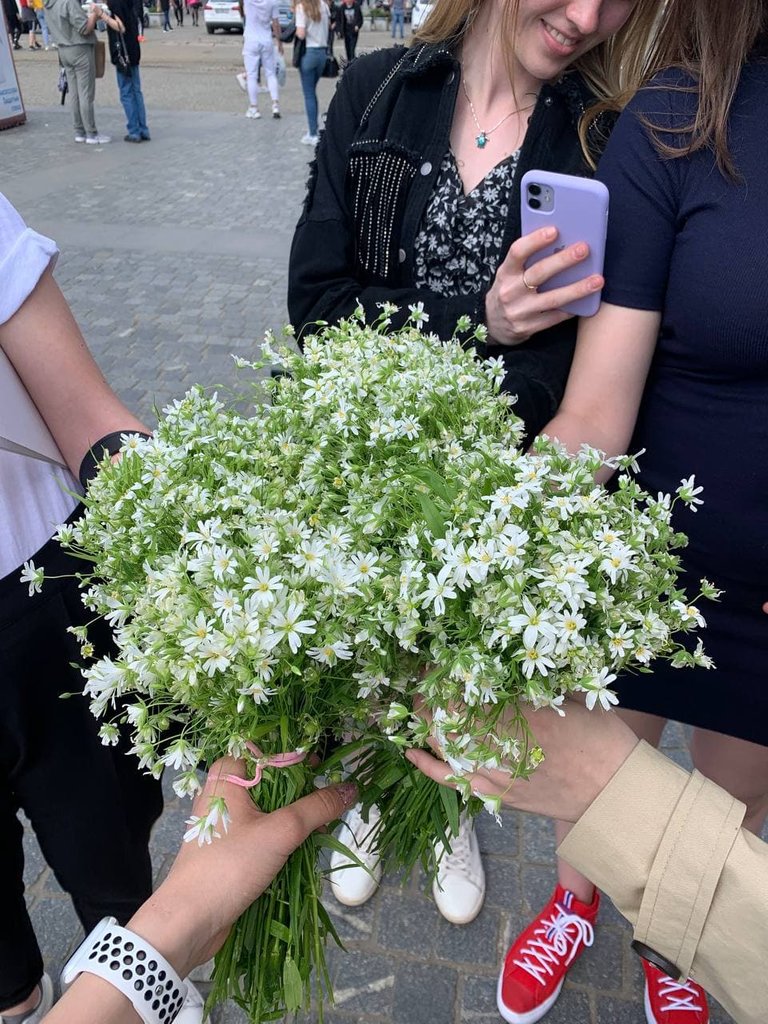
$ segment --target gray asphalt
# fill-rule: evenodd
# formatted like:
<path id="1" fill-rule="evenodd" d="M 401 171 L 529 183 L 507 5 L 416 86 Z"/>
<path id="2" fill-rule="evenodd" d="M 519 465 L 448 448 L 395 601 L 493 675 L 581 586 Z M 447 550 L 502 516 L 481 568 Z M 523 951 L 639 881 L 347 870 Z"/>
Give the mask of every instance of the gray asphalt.
<path id="1" fill-rule="evenodd" d="M 152 424 L 156 411 L 195 382 L 227 388 L 235 382 L 231 353 L 253 355 L 266 328 L 280 330 L 286 319 L 285 286 L 289 244 L 302 199 L 309 151 L 298 142 L 305 129 L 297 73 L 289 68 L 281 121 L 244 119 L 245 99 L 232 77 L 239 68 L 240 38 L 216 36 L 189 27 L 165 36 L 150 28 L 142 74 L 153 142 L 140 145 L 123 144 L 124 125 L 109 67 L 98 93 L 98 126 L 119 140 L 100 148 L 73 144 L 70 108 L 56 105 L 56 54 L 21 52 L 18 63 L 29 123 L 0 134 L 0 185 L 31 225 L 56 239 L 62 251 L 56 275 L 107 378 L 125 401 Z M 442 921 L 418 878 L 404 888 L 389 879 L 365 908 L 342 911 L 329 895 L 328 906 L 348 951 L 332 954 L 338 1004 L 325 1015 L 326 1024 L 476 1024 L 500 1020 L 495 1007 L 495 973 L 510 939 L 548 898 L 553 884 L 553 841 L 549 824 L 525 815 L 505 814 L 502 830 L 486 817 L 479 825 L 488 883 L 486 904 L 476 922 L 462 929 Z M 570 973 L 559 1001 L 546 1020 L 552 1024 L 640 1024 L 644 1021 L 641 966 L 629 948 L 629 929 L 606 900 L 596 941 Z M 27 831 L 27 896 L 49 972 L 55 973 L 81 938 L 75 914 Z M 165 875 L 181 836 L 188 807 L 169 792 L 167 808 L 153 835 L 152 850 L 158 880 Z M 667 751 L 686 765 L 683 730 L 671 726 L 665 737 Z M 363 34 L 362 48 L 390 43 L 382 28 Z M 216 1011 L 216 1020 L 230 1024 L 245 1020 L 235 1006 Z M 714 1024 L 731 1020 L 723 1011 L 713 1007 Z M 327 103 L 333 84 L 323 82 L 322 106 Z"/>

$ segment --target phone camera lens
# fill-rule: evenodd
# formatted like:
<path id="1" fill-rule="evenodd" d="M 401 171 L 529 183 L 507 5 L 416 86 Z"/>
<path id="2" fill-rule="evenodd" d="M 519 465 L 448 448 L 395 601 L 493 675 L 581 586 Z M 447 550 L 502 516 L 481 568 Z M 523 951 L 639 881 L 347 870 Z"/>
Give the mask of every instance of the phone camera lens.
<path id="1" fill-rule="evenodd" d="M 530 208 L 536 210 L 541 208 L 541 201 L 538 199 L 533 197 L 529 197 L 528 204 Z"/>
<path id="2" fill-rule="evenodd" d="M 529 194 L 532 196 L 537 197 L 541 194 L 541 187 L 537 184 L 530 184 L 528 187 Z"/>

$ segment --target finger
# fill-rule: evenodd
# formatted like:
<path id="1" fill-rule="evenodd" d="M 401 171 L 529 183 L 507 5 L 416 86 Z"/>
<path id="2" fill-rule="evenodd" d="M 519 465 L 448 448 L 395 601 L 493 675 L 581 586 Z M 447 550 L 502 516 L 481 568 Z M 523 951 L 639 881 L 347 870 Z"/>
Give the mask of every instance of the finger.
<path id="1" fill-rule="evenodd" d="M 762 609 L 764 613 L 768 614 L 768 602 L 767 602 L 763 604 Z"/>
<path id="2" fill-rule="evenodd" d="M 526 261 L 556 240 L 558 235 L 557 229 L 553 227 L 542 228 L 523 236 L 515 241 L 510 248 L 501 266 L 509 269 L 514 273 L 520 273 Z"/>
<path id="3" fill-rule="evenodd" d="M 559 252 L 546 257 L 534 263 L 525 270 L 526 283 L 532 288 L 540 287 L 558 274 L 571 269 L 584 261 L 589 255 L 589 246 L 585 243 L 576 243 Z"/>
<path id="4" fill-rule="evenodd" d="M 340 818 L 343 813 L 355 804 L 358 798 L 358 789 L 353 783 L 341 783 L 318 790 L 273 813 L 270 817 L 270 822 L 279 823 L 289 829 L 293 846 L 297 846 L 313 832 Z"/>
<path id="5" fill-rule="evenodd" d="M 601 275 L 592 275 L 570 285 L 539 293 L 538 298 L 540 313 L 547 314 L 556 311 L 561 312 L 563 307 L 594 294 L 603 288 L 605 281 Z M 536 330 L 543 329 L 537 326 Z M 566 313 L 566 317 L 570 315 Z"/>
<path id="6" fill-rule="evenodd" d="M 447 780 L 452 774 L 445 761 L 431 755 L 427 751 L 411 749 L 405 752 L 405 756 L 420 772 L 440 784 L 455 789 L 455 784 Z"/>

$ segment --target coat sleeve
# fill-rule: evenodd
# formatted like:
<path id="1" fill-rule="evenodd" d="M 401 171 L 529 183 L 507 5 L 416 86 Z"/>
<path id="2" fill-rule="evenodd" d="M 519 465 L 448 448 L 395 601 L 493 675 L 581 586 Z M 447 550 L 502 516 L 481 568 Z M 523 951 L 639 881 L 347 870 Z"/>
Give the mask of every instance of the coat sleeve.
<path id="1" fill-rule="evenodd" d="M 768 1012 L 768 845 L 740 827 L 746 807 L 697 772 L 690 775 L 642 741 L 561 844 L 559 854 L 608 894 L 622 914 L 635 925 L 635 938 L 656 950 L 713 994 L 739 1024 L 765 1024 Z"/>

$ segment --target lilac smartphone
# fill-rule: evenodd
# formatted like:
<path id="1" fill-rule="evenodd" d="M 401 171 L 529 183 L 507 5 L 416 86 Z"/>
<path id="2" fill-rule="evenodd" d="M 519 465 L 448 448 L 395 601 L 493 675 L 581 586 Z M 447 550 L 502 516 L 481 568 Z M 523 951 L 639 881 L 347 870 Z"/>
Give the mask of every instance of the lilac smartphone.
<path id="1" fill-rule="evenodd" d="M 573 283 L 593 274 L 602 274 L 604 258 L 609 204 L 609 195 L 606 186 L 600 182 L 586 178 L 544 171 L 530 170 L 523 176 L 521 184 L 521 222 L 523 235 L 547 226 L 555 226 L 559 233 L 552 245 L 541 250 L 527 261 L 526 269 L 542 259 L 578 242 L 586 242 L 589 246 L 589 256 L 583 261 L 556 275 L 537 289 L 544 292 Z M 583 317 L 593 316 L 599 308 L 602 293 L 597 292 L 563 307 L 564 311 Z"/>

